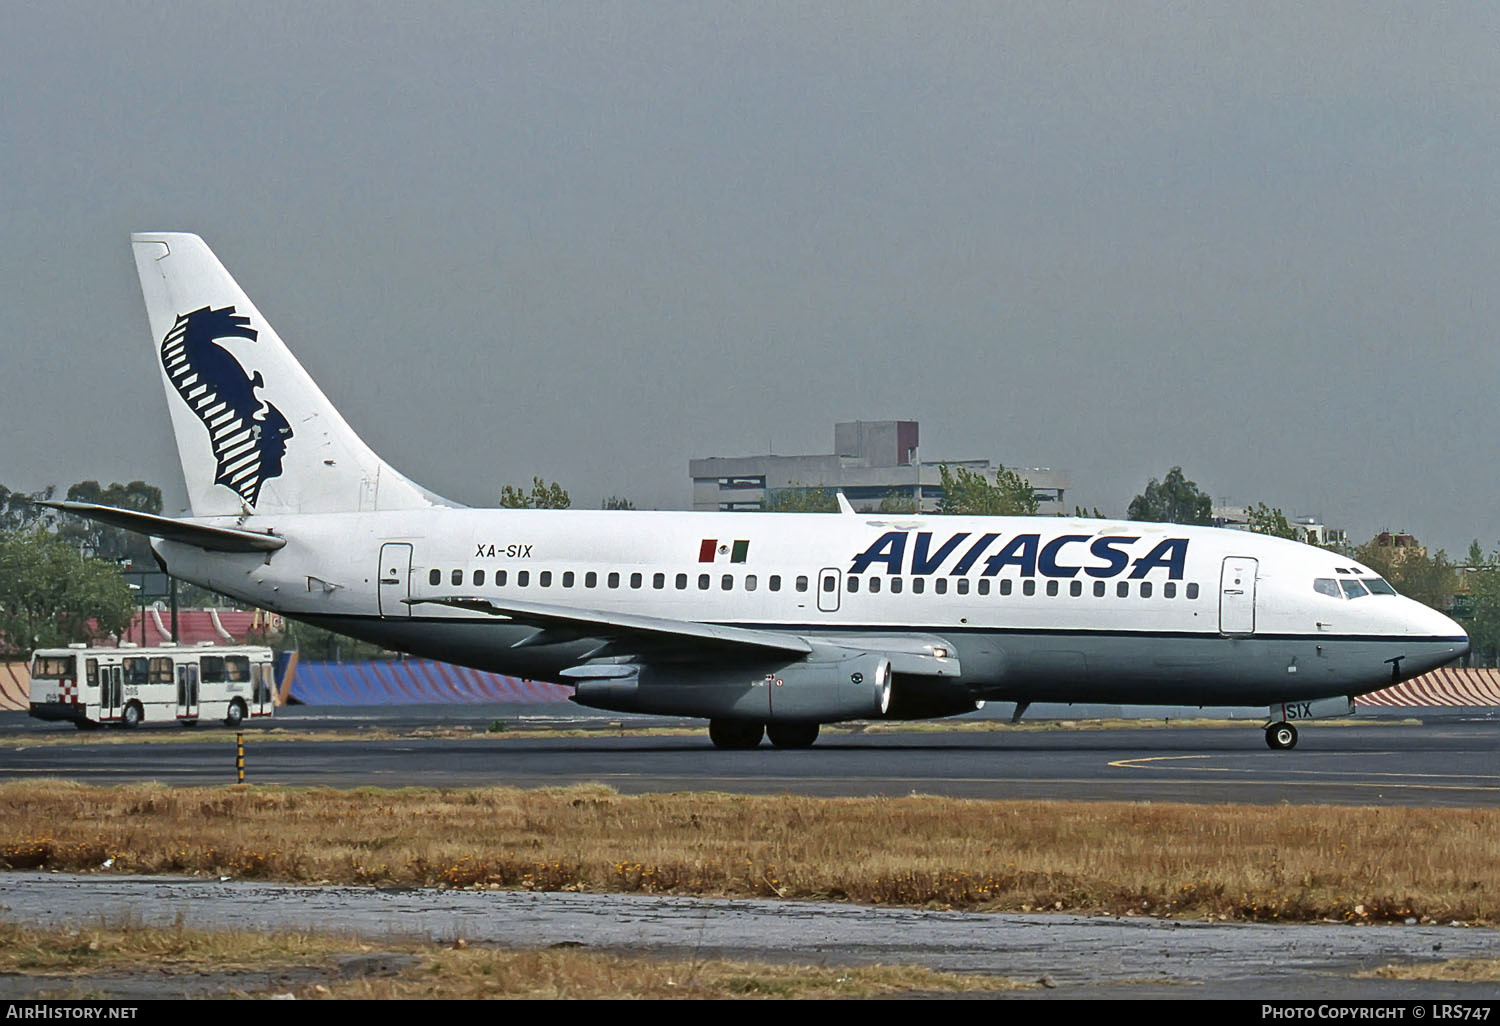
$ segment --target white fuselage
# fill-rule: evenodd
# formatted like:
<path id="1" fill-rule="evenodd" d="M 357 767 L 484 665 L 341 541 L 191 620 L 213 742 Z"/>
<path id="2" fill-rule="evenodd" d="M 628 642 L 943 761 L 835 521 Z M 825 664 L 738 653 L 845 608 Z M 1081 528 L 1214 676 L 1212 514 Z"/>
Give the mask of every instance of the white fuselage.
<path id="1" fill-rule="evenodd" d="M 1467 651 L 1467 637 L 1455 622 L 1407 598 L 1315 584 L 1377 578 L 1350 558 L 1302 544 L 1237 531 L 1091 519 L 453 509 L 256 516 L 255 527 L 287 538 L 285 547 L 268 555 L 211 553 L 180 543 L 156 542 L 171 573 L 257 605 L 405 650 L 499 672 L 555 680 L 598 645 L 587 638 L 513 647 L 537 630 L 486 614 L 427 601 L 473 598 L 769 629 L 817 639 L 937 637 L 953 647 L 963 671 L 954 679 L 911 682 L 941 698 L 1239 705 L 1361 694 L 1440 666 Z M 234 517 L 197 519 L 198 523 L 232 528 Z"/>

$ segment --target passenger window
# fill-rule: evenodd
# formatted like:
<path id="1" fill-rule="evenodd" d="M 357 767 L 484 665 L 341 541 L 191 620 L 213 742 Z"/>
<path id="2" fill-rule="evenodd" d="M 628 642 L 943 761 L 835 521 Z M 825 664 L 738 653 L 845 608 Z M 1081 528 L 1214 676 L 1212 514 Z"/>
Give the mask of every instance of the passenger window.
<path id="1" fill-rule="evenodd" d="M 1093 593 L 1095 597 L 1104 597 L 1106 594 L 1106 582 L 1099 580 L 1094 582 Z"/>
<path id="2" fill-rule="evenodd" d="M 592 589 L 597 587 L 597 573 L 590 571 L 591 572 L 586 572 L 584 580 L 585 588 Z"/>
<path id="3" fill-rule="evenodd" d="M 617 589 L 620 585 L 620 574 L 617 572 L 610 572 L 606 579 L 607 587 L 611 589 Z"/>
<path id="4" fill-rule="evenodd" d="M 877 576 L 872 576 L 868 587 L 869 593 L 879 593 L 881 589 L 881 578 Z"/>
<path id="5" fill-rule="evenodd" d="M 1082 594 L 1082 582 L 1077 580 L 1070 581 L 1070 597 L 1080 597 Z"/>
<path id="6" fill-rule="evenodd" d="M 984 596 L 990 594 L 990 581 L 987 579 L 981 579 L 977 586 L 978 594 Z"/>
<path id="7" fill-rule="evenodd" d="M 822 579 L 821 585 L 822 589 L 825 593 L 832 593 L 837 589 L 838 578 L 830 574 Z"/>
<path id="8" fill-rule="evenodd" d="M 1342 598 L 1342 592 L 1338 585 L 1337 581 L 1333 579 L 1316 579 L 1314 582 L 1314 589 L 1316 593 L 1334 598 Z"/>
<path id="9" fill-rule="evenodd" d="M 809 581 L 807 577 L 799 575 L 796 579 L 795 584 L 796 591 L 800 593 L 805 593 L 808 589 Z"/>
<path id="10" fill-rule="evenodd" d="M 652 585 L 653 589 L 660 590 L 665 587 L 665 574 L 660 572 L 653 574 Z"/>
<path id="11" fill-rule="evenodd" d="M 1176 597 L 1176 586 L 1175 582 L 1166 582 L 1163 587 L 1163 594 L 1165 598 L 1172 599 Z"/>
<path id="12" fill-rule="evenodd" d="M 463 583 L 463 573 L 461 569 L 454 569 L 451 573 L 451 585 L 458 586 Z"/>
<path id="13" fill-rule="evenodd" d="M 890 591 L 894 594 L 901 593 L 903 590 L 903 579 L 900 577 L 894 577 L 890 579 Z"/>
<path id="14" fill-rule="evenodd" d="M 1121 581 L 1117 583 L 1116 591 L 1117 597 L 1128 597 L 1129 591 L 1129 584 L 1125 581 Z"/>
<path id="15" fill-rule="evenodd" d="M 1034 579 L 1028 579 L 1023 582 L 1022 588 L 1024 596 L 1034 596 L 1036 588 Z"/>
<path id="16" fill-rule="evenodd" d="M 1199 585 L 1196 583 L 1188 583 L 1186 590 L 1186 598 L 1190 600 L 1198 598 L 1199 594 Z"/>
<path id="17" fill-rule="evenodd" d="M 517 572 L 517 585 L 520 587 L 524 587 L 528 585 L 529 581 L 529 571 L 523 571 L 525 570 Z"/>
<path id="18" fill-rule="evenodd" d="M 859 592 L 860 577 L 851 574 L 847 579 L 846 590 L 851 594 Z"/>
<path id="19" fill-rule="evenodd" d="M 966 578 L 960 578 L 956 583 L 956 589 L 958 594 L 963 595 L 967 595 L 970 590 L 970 581 Z"/>
<path id="20" fill-rule="evenodd" d="M 550 587 L 552 580 L 552 571 L 544 571 L 539 574 L 539 585 L 542 587 Z"/>
<path id="21" fill-rule="evenodd" d="M 1059 582 L 1055 580 L 1048 580 L 1046 587 L 1046 594 L 1050 597 L 1054 597 L 1058 595 L 1059 589 Z"/>
<path id="22" fill-rule="evenodd" d="M 721 580 L 721 590 L 726 591 L 732 590 L 733 584 L 733 577 L 729 574 L 723 574 Z"/>
<path id="23" fill-rule="evenodd" d="M 744 584 L 746 592 L 754 592 L 757 588 L 757 576 L 752 574 L 746 576 Z"/>
<path id="24" fill-rule="evenodd" d="M 706 574 L 700 574 L 698 578 L 698 586 L 699 590 L 708 590 L 710 586 L 710 575 Z"/>
<path id="25" fill-rule="evenodd" d="M 773 592 L 779 591 L 781 587 L 781 577 L 778 575 L 772 575 L 769 579 L 769 589 Z"/>
<path id="26" fill-rule="evenodd" d="M 485 583 L 486 573 L 483 569 L 474 570 L 472 579 L 475 586 L 481 586 Z"/>
<path id="27" fill-rule="evenodd" d="M 497 570 L 495 574 L 494 582 L 497 587 L 504 586 L 507 580 L 507 570 Z"/>
<path id="28" fill-rule="evenodd" d="M 914 577 L 912 584 L 912 590 L 914 594 L 920 594 L 924 592 L 925 586 L 925 578 L 919 577 Z"/>
<path id="29" fill-rule="evenodd" d="M 688 580 L 688 576 L 684 573 L 678 573 L 675 578 L 675 586 L 677 590 L 684 590 L 687 588 Z"/>
<path id="30" fill-rule="evenodd" d="M 429 580 L 430 584 L 435 586 L 440 584 L 441 580 L 441 572 L 437 569 L 431 569 L 429 576 Z"/>
<path id="31" fill-rule="evenodd" d="M 948 582 L 946 578 L 940 577 L 934 581 L 934 590 L 938 595 L 946 594 L 948 587 Z"/>
<path id="32" fill-rule="evenodd" d="M 1153 588 L 1152 583 L 1148 581 L 1142 581 L 1140 585 L 1140 597 L 1145 598 L 1151 597 Z"/>
<path id="33" fill-rule="evenodd" d="M 1009 578 L 1002 578 L 999 583 L 999 594 L 1003 596 L 1008 596 L 1012 593 L 1013 587 L 1013 581 Z"/>
<path id="34" fill-rule="evenodd" d="M 643 582 L 643 575 L 638 572 L 633 572 L 630 577 L 630 587 L 633 589 L 641 589 Z"/>
<path id="35" fill-rule="evenodd" d="M 565 588 L 570 588 L 574 587 L 575 581 L 575 573 L 571 571 L 563 572 L 562 581 L 562 586 Z"/>

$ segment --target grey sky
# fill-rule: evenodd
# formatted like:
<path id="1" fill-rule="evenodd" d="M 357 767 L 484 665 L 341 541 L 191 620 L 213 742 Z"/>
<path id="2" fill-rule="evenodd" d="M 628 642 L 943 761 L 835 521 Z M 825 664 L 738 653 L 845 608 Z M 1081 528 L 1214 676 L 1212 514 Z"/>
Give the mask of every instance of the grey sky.
<path id="1" fill-rule="evenodd" d="M 919 418 L 925 459 L 978 457 L 1071 470 L 1076 501 L 1119 516 L 1148 479 L 1177 464 L 1214 495 L 1320 514 L 1361 540 L 1388 526 L 1460 554 L 1471 538 L 1500 545 L 1495 277 L 1500 267 L 1500 7 L 1490 4 L 575 4 L 0 3 L 0 340 L 0 482 L 14 488 L 146 477 L 185 501 L 127 240 L 132 230 L 202 233 L 365 440 L 410 477 L 466 503 L 493 504 L 501 484 L 558 479 L 581 506 L 618 493 L 647 508 L 687 506 L 689 456 L 828 451 L 834 420 Z"/>

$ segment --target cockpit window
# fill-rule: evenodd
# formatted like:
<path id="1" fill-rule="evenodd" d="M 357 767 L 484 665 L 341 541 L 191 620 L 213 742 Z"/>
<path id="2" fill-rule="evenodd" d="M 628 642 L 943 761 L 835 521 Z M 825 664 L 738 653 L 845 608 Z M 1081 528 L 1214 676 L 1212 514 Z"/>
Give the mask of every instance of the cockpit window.
<path id="1" fill-rule="evenodd" d="M 1353 599 L 1366 596 L 1368 592 L 1364 585 L 1358 580 L 1341 580 L 1339 583 L 1348 598 Z"/>
<path id="2" fill-rule="evenodd" d="M 1324 578 L 1314 580 L 1314 591 L 1320 594 L 1335 598 L 1342 598 L 1342 593 L 1336 580 Z"/>
<path id="3" fill-rule="evenodd" d="M 1371 593 L 1382 595 L 1393 595 L 1397 594 L 1396 590 L 1387 582 L 1384 579 L 1377 577 L 1371 578 L 1361 578 L 1362 582 L 1368 587 Z"/>

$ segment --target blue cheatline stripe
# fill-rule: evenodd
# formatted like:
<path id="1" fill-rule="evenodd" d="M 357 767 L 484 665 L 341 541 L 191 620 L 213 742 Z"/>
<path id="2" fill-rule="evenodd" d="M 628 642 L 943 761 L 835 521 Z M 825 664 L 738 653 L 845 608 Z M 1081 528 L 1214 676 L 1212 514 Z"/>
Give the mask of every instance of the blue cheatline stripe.
<path id="1" fill-rule="evenodd" d="M 465 704 L 507 702 L 556 702 L 568 700 L 573 689 L 548 683 L 523 681 L 518 678 L 427 660 L 416 659 L 343 663 L 301 660 L 292 684 L 291 697 L 302 704 L 351 706 L 425 704 Z M 287 663 L 284 655 L 280 665 L 283 677 Z"/>

